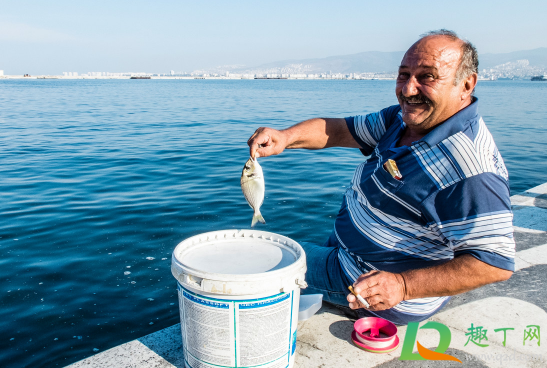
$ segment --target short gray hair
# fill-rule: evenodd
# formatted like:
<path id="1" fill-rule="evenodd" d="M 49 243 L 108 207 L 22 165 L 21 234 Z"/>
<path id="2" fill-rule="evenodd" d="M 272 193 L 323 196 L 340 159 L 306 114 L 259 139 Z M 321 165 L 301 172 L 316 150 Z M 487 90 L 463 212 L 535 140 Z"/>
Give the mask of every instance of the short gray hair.
<path id="1" fill-rule="evenodd" d="M 420 36 L 420 40 L 426 37 L 439 35 L 448 37 L 454 41 L 458 40 L 462 41 L 462 53 L 460 63 L 456 72 L 456 75 L 454 83 L 456 85 L 461 81 L 474 73 L 478 73 L 478 68 L 479 62 L 477 48 L 467 40 L 459 38 L 455 31 L 444 29 L 438 29 L 440 30 L 430 31 L 421 35 Z"/>

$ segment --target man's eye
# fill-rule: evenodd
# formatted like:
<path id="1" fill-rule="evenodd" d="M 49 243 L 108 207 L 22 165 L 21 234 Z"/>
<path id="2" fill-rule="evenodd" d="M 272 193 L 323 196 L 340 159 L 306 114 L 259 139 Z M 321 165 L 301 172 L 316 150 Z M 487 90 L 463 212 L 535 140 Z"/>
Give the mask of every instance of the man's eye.
<path id="1" fill-rule="evenodd" d="M 406 73 L 399 73 L 398 78 L 400 80 L 404 80 L 408 79 L 408 74 Z"/>

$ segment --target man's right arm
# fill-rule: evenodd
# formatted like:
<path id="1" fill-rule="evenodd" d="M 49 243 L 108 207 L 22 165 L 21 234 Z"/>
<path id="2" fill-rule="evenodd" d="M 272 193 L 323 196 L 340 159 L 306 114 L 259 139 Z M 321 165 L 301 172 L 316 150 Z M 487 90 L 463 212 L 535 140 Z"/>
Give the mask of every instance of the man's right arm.
<path id="1" fill-rule="evenodd" d="M 298 148 L 311 149 L 319 149 L 331 147 L 344 147 L 359 148 L 361 147 L 353 137 L 344 118 L 315 118 L 304 121 L 284 130 L 277 130 L 270 128 L 261 127 L 254 133 L 248 141 L 251 157 L 262 157 L 280 154 L 285 149 L 294 149 Z"/>

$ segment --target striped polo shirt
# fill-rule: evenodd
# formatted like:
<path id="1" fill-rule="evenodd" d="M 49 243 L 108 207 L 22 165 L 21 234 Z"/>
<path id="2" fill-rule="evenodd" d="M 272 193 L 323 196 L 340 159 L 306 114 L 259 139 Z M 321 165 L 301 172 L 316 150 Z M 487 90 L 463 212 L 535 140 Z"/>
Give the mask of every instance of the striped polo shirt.
<path id="1" fill-rule="evenodd" d="M 443 263 L 459 255 L 469 254 L 490 265 L 507 270 L 514 270 L 515 243 L 513 238 L 512 217 L 507 170 L 492 137 L 478 111 L 478 101 L 475 97 L 473 103 L 436 127 L 424 137 L 410 146 L 395 147 L 405 128 L 399 105 L 391 106 L 376 113 L 346 118 L 348 128 L 368 159 L 357 167 L 350 186 L 347 191 L 327 245 L 338 247 L 338 258 L 346 275 L 354 282 L 360 274 L 373 270 L 379 270 L 398 273 L 406 270 L 424 268 Z M 403 301 L 389 310 L 402 320 L 411 320 L 437 312 L 447 301 L 449 297 L 432 297 Z M 394 178 L 382 167 L 389 158 L 395 161 L 402 175 L 401 181 Z"/>

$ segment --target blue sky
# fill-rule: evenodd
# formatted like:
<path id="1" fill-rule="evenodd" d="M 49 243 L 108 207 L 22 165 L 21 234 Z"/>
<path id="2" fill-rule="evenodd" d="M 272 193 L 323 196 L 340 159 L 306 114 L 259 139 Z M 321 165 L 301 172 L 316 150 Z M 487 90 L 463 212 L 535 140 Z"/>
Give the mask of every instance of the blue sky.
<path id="1" fill-rule="evenodd" d="M 440 28 L 452 29 L 473 42 L 481 53 L 496 53 L 547 47 L 547 1 L 467 1 L 344 1 L 268 1 L 116 1 L 51 1 L 1 0 L 0 5 L 0 68 L 7 74 L 59 74 L 64 71 L 157 72 L 186 71 L 223 65 L 241 64 L 251 66 L 278 60 L 322 57 L 369 51 L 405 51 L 422 32 Z"/>

